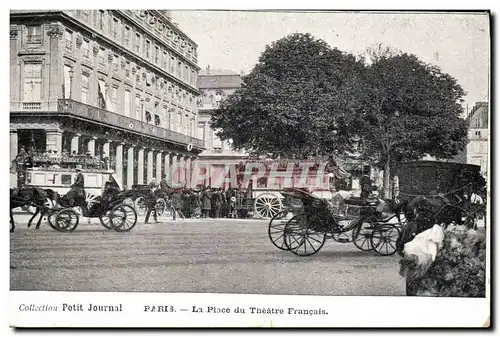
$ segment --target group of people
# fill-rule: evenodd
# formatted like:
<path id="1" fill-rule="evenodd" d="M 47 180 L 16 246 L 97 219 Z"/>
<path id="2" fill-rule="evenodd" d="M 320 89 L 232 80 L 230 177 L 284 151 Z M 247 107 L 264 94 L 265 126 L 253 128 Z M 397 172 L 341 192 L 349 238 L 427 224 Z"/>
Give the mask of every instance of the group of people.
<path id="1" fill-rule="evenodd" d="M 206 218 L 228 218 L 237 216 L 237 198 L 241 197 L 235 189 L 226 190 L 219 188 L 213 188 L 209 186 L 200 186 L 196 189 L 180 188 L 173 188 L 169 187 L 165 175 L 159 183 L 154 178 L 147 187 L 152 191 L 146 199 L 146 205 L 147 209 L 145 223 L 148 223 L 151 213 L 157 222 L 157 216 L 155 207 L 158 197 L 164 198 L 170 204 L 173 220 L 176 220 L 179 216 L 185 218 L 195 218 L 199 217 Z"/>

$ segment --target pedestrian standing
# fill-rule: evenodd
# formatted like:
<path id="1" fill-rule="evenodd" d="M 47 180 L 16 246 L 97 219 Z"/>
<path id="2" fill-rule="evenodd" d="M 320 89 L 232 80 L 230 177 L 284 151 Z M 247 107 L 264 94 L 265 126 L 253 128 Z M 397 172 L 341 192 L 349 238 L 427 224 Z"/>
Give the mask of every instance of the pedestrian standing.
<path id="1" fill-rule="evenodd" d="M 211 208 L 212 195 L 208 187 L 203 190 L 202 196 L 203 208 L 203 217 L 206 218 L 208 217 L 212 207 Z"/>
<path id="2" fill-rule="evenodd" d="M 176 221 L 176 216 L 178 213 L 180 217 L 183 217 L 183 215 L 180 211 L 180 210 L 182 207 L 182 196 L 179 190 L 177 189 L 173 191 L 171 204 L 173 220 Z"/>
<path id="3" fill-rule="evenodd" d="M 144 198 L 145 198 L 146 206 L 147 211 L 146 212 L 145 224 L 147 224 L 149 220 L 149 218 L 152 212 L 155 222 L 157 223 L 159 222 L 157 218 L 156 203 L 156 196 L 155 192 L 158 187 L 158 185 L 155 179 L 153 177 L 153 179 L 148 186 L 148 191 Z"/>

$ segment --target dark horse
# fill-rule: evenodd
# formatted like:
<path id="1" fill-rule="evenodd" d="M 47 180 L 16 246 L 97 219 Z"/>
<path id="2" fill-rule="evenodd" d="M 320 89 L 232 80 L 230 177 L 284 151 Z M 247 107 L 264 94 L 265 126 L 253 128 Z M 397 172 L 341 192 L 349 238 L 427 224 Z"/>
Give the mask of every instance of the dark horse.
<path id="1" fill-rule="evenodd" d="M 37 215 L 40 214 L 40 217 L 36 225 L 35 229 L 39 229 L 43 216 L 47 214 L 48 208 L 45 204 L 47 200 L 48 196 L 46 191 L 40 188 L 34 187 L 23 187 L 19 188 L 10 188 L 10 220 L 11 224 L 10 233 L 14 232 L 15 224 L 12 209 L 25 206 L 32 206 L 36 208 L 35 212 L 28 222 L 28 227 L 30 227 L 32 222 Z"/>

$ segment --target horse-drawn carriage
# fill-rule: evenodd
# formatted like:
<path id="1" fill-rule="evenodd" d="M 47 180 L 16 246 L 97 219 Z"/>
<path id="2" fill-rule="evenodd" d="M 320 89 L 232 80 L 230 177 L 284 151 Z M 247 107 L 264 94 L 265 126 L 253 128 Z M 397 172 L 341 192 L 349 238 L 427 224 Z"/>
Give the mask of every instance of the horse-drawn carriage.
<path id="1" fill-rule="evenodd" d="M 417 206 L 419 215 L 428 218 L 427 221 L 437 224 L 447 224 L 454 223 L 460 225 L 465 225 L 470 228 L 476 228 L 479 222 L 485 222 L 486 210 L 486 182 L 480 173 L 480 166 L 460 163 L 454 163 L 431 161 L 404 162 L 397 166 L 396 171 L 398 178 L 399 199 L 410 201 Z"/>
<path id="2" fill-rule="evenodd" d="M 281 193 L 284 189 L 302 187 L 306 187 L 316 196 L 327 199 L 331 198 L 330 181 L 332 174 L 322 167 L 319 161 L 310 160 L 294 162 L 290 160 L 282 159 L 280 160 L 252 160 L 236 165 L 234 185 L 226 183 L 223 188 L 232 192 L 232 207 L 238 216 L 243 218 L 249 216 L 266 219 L 271 219 L 287 208 L 285 196 Z M 209 186 L 216 181 L 221 181 L 220 176 L 233 171 L 227 167 L 234 164 L 221 164 L 219 165 L 211 165 Z M 203 168 L 201 172 L 205 173 Z"/>
<path id="3" fill-rule="evenodd" d="M 131 192 L 123 191 L 112 170 L 88 167 L 80 170 L 85 182 L 85 194 L 75 197 L 68 195 L 78 172 L 72 167 L 61 167 L 57 165 L 46 167 L 28 167 L 17 173 L 17 177 L 22 177 L 21 187 L 11 189 L 11 209 L 23 207 L 30 211 L 33 215 L 28 224 L 40 213 L 40 219 L 37 224 L 39 228 L 42 217 L 46 215 L 50 226 L 59 231 L 68 232 L 72 231 L 78 226 L 80 217 L 99 218 L 101 223 L 105 228 L 117 231 L 129 231 L 134 227 L 137 221 L 137 215 L 134 209 L 127 202 L 131 197 Z M 35 194 L 39 197 L 35 201 L 26 200 L 26 195 Z M 12 228 L 14 227 L 12 213 L 11 211 Z"/>
<path id="4" fill-rule="evenodd" d="M 393 255 L 396 251 L 396 241 L 400 232 L 399 228 L 404 224 L 403 208 L 406 204 L 399 204 L 394 207 L 392 216 L 383 217 L 381 212 L 377 208 L 377 204 L 368 203 L 359 205 L 359 215 L 342 214 L 328 201 L 301 189 L 292 189 L 281 192 L 286 197 L 289 209 L 275 215 L 271 220 L 268 227 L 268 234 L 271 241 L 277 248 L 290 251 L 298 256 L 308 256 L 317 253 L 323 246 L 327 238 L 331 238 L 338 242 L 343 243 L 353 242 L 358 249 L 366 251 L 373 250 L 381 255 Z M 287 217 L 287 212 L 292 215 Z"/>

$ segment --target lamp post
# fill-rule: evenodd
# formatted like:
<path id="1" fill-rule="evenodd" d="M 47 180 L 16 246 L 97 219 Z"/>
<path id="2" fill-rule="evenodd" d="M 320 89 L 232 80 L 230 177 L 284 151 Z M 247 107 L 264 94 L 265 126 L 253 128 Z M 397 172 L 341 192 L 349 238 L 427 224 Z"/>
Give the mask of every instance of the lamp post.
<path id="1" fill-rule="evenodd" d="M 72 94 L 73 88 L 72 90 L 73 85 L 73 81 L 74 71 L 72 67 L 69 71 L 70 87 L 69 98 L 72 99 Z"/>

